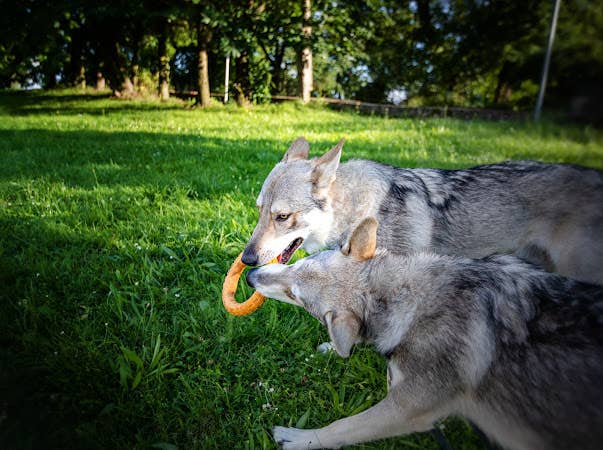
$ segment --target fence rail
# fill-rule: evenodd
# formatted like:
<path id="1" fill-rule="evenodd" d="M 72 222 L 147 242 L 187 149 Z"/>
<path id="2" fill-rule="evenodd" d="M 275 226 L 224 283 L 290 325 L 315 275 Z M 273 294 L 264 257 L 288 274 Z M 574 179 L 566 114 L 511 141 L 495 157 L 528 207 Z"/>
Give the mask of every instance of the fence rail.
<path id="1" fill-rule="evenodd" d="M 337 110 L 351 110 L 366 114 L 373 114 L 394 117 L 411 117 L 416 118 L 439 117 L 450 117 L 464 119 L 504 120 L 521 119 L 529 117 L 527 112 L 494 109 L 440 106 L 413 107 L 388 104 L 371 103 L 353 100 L 344 100 L 324 97 L 320 98 L 311 97 L 310 101 L 324 104 L 328 107 Z M 179 98 L 183 98 L 187 99 L 194 98 L 198 95 L 197 91 L 180 91 L 182 92 L 171 91 L 170 95 Z M 291 96 L 272 96 L 272 102 L 300 101 L 299 97 Z M 217 93 L 212 93 L 211 96 L 215 98 L 223 98 L 223 94 Z"/>

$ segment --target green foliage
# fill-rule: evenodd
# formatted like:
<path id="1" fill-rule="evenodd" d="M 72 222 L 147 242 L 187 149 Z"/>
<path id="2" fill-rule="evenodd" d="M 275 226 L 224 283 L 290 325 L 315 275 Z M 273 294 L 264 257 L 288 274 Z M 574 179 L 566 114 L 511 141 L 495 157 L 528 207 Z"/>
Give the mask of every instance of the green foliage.
<path id="1" fill-rule="evenodd" d="M 268 61 L 262 58 L 255 58 L 251 65 L 250 74 L 250 82 L 253 87 L 252 100 L 253 102 L 258 104 L 265 103 L 269 103 L 271 99 L 271 81 L 272 79 L 270 71 L 270 65 Z"/>
<path id="2" fill-rule="evenodd" d="M 221 62 L 227 54 L 233 58 L 233 79 L 249 99 L 259 103 L 268 101 L 271 95 L 297 95 L 297 61 L 302 42 L 302 1 L 271 0 L 258 3 L 239 0 L 228 2 L 185 0 L 166 2 L 112 0 L 101 4 L 79 1 L 0 1 L 4 13 L 0 19 L 0 87 L 41 85 L 47 87 L 80 84 L 82 66 L 88 85 L 95 85 L 98 73 L 102 74 L 115 92 L 120 92 L 137 69 L 153 76 L 144 80 L 158 82 L 161 43 L 166 43 L 164 55 L 171 64 L 172 87 L 182 90 L 195 89 L 198 82 L 199 25 L 209 39 L 211 85 L 216 92 L 224 76 Z M 312 34 L 310 40 L 314 64 L 314 95 L 386 102 L 391 91 L 404 91 L 410 105 L 494 106 L 521 109 L 531 108 L 535 100 L 552 11 L 550 0 L 530 0 L 522 2 L 457 0 L 445 2 L 422 0 L 401 3 L 393 0 L 348 1 L 316 0 L 312 2 Z M 597 116 L 602 93 L 599 86 L 603 71 L 603 12 L 597 3 L 583 0 L 567 0 L 562 3 L 547 92 L 547 105 L 568 110 L 570 101 L 586 101 L 588 114 Z M 157 91 L 143 84 L 136 87 L 144 93 Z"/>
<path id="3" fill-rule="evenodd" d="M 294 104 L 256 106 L 244 111 L 233 106 L 215 106 L 205 110 L 188 109 L 180 102 L 125 101 L 93 93 L 80 94 L 73 90 L 48 93 L 1 93 L 0 100 L 0 286 L 0 385 L 2 389 L 0 440 L 6 448 L 274 448 L 269 432 L 273 425 L 316 427 L 366 408 L 386 395 L 385 361 L 368 346 L 356 347 L 350 359 L 315 353 L 316 346 L 327 339 L 325 328 L 299 308 L 269 300 L 255 314 L 240 319 L 223 311 L 220 296 L 224 274 L 251 234 L 258 216 L 253 203 L 267 174 L 293 139 L 302 134 L 311 142 L 314 157 L 345 136 L 344 159 L 369 158 L 400 166 L 454 168 L 515 158 L 570 162 L 603 168 L 603 134 L 591 128 L 522 122 L 462 122 L 450 119 L 402 120 L 338 113 L 316 106 L 309 108 Z M 481 444 L 464 421 L 445 421 L 445 433 L 455 448 L 477 449 Z M 371 443 L 358 448 L 439 448 L 428 433 Z M 251 292 L 243 285 L 241 297 Z"/>

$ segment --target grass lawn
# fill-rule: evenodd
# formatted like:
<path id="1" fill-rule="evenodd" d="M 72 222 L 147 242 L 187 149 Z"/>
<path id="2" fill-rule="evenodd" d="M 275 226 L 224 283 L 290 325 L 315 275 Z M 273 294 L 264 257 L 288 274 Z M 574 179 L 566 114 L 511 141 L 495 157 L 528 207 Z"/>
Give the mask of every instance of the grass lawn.
<path id="1" fill-rule="evenodd" d="M 515 122 L 466 122 L 447 119 L 412 120 L 370 117 L 293 104 L 256 107 L 248 111 L 220 105 L 206 110 L 189 109 L 177 101 L 162 104 L 65 93 L 1 93 L 0 101 L 0 448 L 81 448 L 238 449 L 273 448 L 269 430 L 274 424 L 317 427 L 365 409 L 385 396 L 385 363 L 370 347 L 358 346 L 347 360 L 315 353 L 316 346 L 327 339 L 326 329 L 299 308 L 269 300 L 252 316 L 239 318 L 228 315 L 221 306 L 221 286 L 226 271 L 251 234 L 257 218 L 254 202 L 263 180 L 294 138 L 305 135 L 315 156 L 346 137 L 343 159 L 369 158 L 400 166 L 456 168 L 509 159 L 531 159 L 568 162 L 603 168 L 603 133 L 592 128 Z M 445 421 L 443 430 L 455 449 L 480 449 L 480 442 L 462 420 Z M 367 444 L 358 448 L 440 448 L 428 433 Z"/>

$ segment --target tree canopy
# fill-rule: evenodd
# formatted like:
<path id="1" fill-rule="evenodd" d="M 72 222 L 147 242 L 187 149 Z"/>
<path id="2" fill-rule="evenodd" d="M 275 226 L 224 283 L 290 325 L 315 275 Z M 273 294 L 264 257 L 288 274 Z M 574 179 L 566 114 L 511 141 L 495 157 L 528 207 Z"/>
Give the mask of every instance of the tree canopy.
<path id="1" fill-rule="evenodd" d="M 155 0 L 88 2 L 81 0 L 0 0 L 3 14 L 0 20 L 0 87 L 39 85 L 46 88 L 67 85 L 108 87 L 122 97 L 155 92 L 166 98 L 170 89 L 178 91 L 198 90 L 200 104 L 207 104 L 210 90 L 217 93 L 224 89 L 224 59 L 228 56 L 234 69 L 230 89 L 241 102 L 264 102 L 276 95 L 304 95 L 303 88 L 312 95 L 379 102 L 402 102 L 412 105 L 494 106 L 524 108 L 532 106 L 536 97 L 553 4 L 550 0 L 412 0 L 408 1 L 378 0 L 357 1 L 347 0 L 236 0 L 225 2 L 195 0 Z M 603 77 L 603 9 L 595 2 L 584 0 L 563 0 L 546 96 L 549 104 L 562 106 L 594 93 L 601 98 L 600 83 Z"/>

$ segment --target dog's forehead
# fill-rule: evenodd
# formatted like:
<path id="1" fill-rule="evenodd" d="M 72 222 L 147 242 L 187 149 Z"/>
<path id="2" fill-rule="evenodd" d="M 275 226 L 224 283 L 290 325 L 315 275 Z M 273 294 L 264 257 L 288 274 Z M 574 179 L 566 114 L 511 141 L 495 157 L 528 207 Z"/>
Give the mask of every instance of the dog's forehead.
<path id="1" fill-rule="evenodd" d="M 264 183 L 256 201 L 257 206 L 269 206 L 273 209 L 272 204 L 280 201 L 284 204 L 291 205 L 303 199 L 305 193 L 304 188 L 309 186 L 311 169 L 310 164 L 306 161 L 292 161 L 287 163 L 279 162 L 268 175 Z"/>
<path id="2" fill-rule="evenodd" d="M 321 264 L 327 264 L 335 258 L 341 253 L 336 250 L 325 250 L 314 254 L 306 258 L 309 262 L 310 261 Z"/>
<path id="3" fill-rule="evenodd" d="M 325 250 L 298 260 L 295 264 L 298 274 L 303 274 L 310 271 L 313 272 L 318 271 L 327 275 L 331 274 L 333 268 L 340 265 L 341 252 L 337 250 Z"/>
<path id="4" fill-rule="evenodd" d="M 270 264 L 262 266 L 260 268 L 256 269 L 266 276 L 281 276 L 283 273 L 285 271 L 290 267 L 282 264 Z"/>

